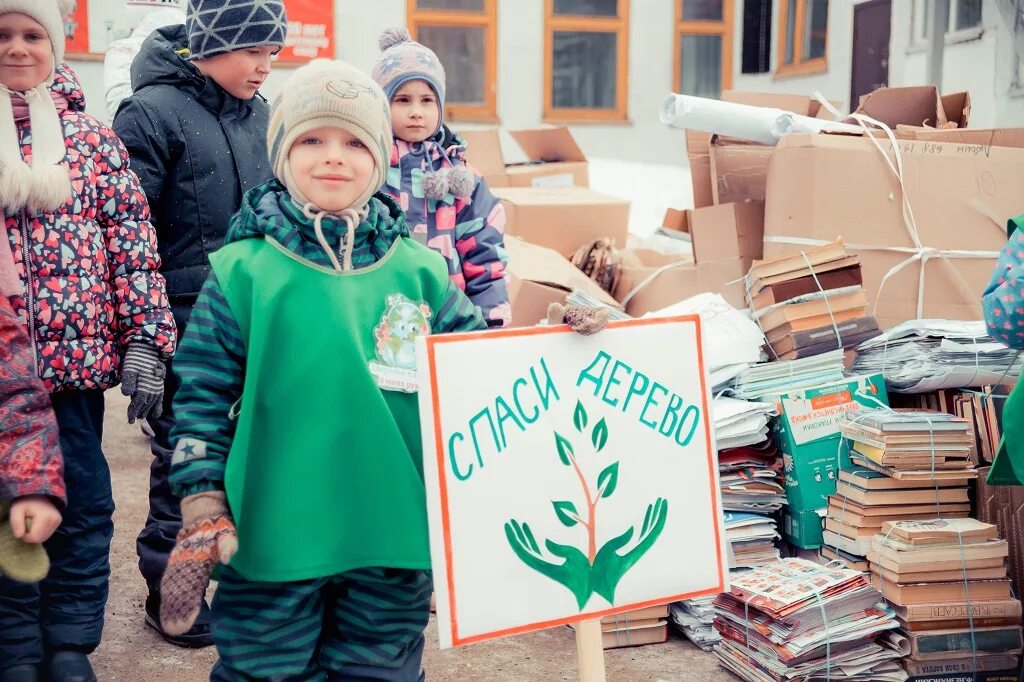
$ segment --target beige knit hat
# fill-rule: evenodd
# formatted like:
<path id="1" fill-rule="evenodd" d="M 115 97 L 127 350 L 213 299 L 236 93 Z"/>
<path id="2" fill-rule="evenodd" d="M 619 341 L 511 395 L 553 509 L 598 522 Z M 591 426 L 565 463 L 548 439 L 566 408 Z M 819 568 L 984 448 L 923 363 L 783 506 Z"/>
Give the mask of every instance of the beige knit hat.
<path id="1" fill-rule="evenodd" d="M 23 209 L 33 211 L 55 211 L 71 197 L 72 188 L 67 167 L 64 163 L 66 152 L 62 123 L 48 91 L 55 75 L 52 70 L 46 81 L 23 93 L 18 93 L 28 102 L 32 137 L 32 166 L 27 165 L 22 158 L 13 110 L 10 90 L 0 83 L 0 204 L 7 213 Z M 64 25 L 58 0 L 0 0 L 0 15 L 15 12 L 31 17 L 43 26 L 51 40 L 55 68 L 63 62 L 65 47 Z"/>
<path id="2" fill-rule="evenodd" d="M 295 186 L 288 163 L 288 154 L 295 141 L 306 132 L 324 126 L 340 127 L 351 133 L 367 147 L 374 159 L 374 175 L 363 195 L 354 203 L 355 208 L 362 208 L 383 184 L 389 167 L 392 133 L 389 104 L 381 88 L 366 74 L 345 62 L 319 59 L 297 69 L 286 83 L 273 105 L 268 132 L 268 146 L 273 172 L 299 203 L 304 205 L 310 203 Z"/>

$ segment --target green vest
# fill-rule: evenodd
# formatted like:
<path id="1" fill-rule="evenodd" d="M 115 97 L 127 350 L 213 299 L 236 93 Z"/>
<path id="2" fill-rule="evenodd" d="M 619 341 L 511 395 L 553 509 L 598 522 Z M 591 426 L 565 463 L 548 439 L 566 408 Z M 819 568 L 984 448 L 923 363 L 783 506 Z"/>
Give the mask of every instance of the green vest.
<path id="1" fill-rule="evenodd" d="M 1011 392 L 1004 405 L 1002 416 L 1002 442 L 988 474 L 986 481 L 988 485 L 999 486 L 1024 485 L 1024 395 L 1021 388 L 1024 384 L 1018 383 Z"/>
<path id="2" fill-rule="evenodd" d="M 364 567 L 430 569 L 417 395 L 380 388 L 382 384 L 404 385 L 415 372 L 414 336 L 430 333 L 429 318 L 443 300 L 449 278 L 443 260 L 409 239 L 399 239 L 381 261 L 363 269 L 340 273 L 307 261 L 269 239 L 248 239 L 227 245 L 211 257 L 211 264 L 246 344 L 244 388 L 225 475 L 226 494 L 238 531 L 239 549 L 230 565 L 246 579 L 259 582 L 287 582 L 329 576 Z"/>

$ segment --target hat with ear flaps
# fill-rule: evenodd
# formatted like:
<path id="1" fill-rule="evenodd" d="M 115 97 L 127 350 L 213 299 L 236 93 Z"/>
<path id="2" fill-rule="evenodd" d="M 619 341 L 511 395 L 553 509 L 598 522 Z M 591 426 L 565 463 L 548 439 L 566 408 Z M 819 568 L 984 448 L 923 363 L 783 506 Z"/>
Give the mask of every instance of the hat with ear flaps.
<path id="1" fill-rule="evenodd" d="M 54 69 L 63 61 L 65 46 L 62 12 L 64 0 L 0 0 L 0 15 L 14 12 L 26 15 L 40 24 L 46 32 L 52 45 L 53 64 L 46 80 L 23 92 L 15 92 L 0 83 L 0 204 L 7 212 L 25 209 L 32 211 L 55 211 L 71 197 L 72 189 L 68 169 L 64 162 L 66 151 L 63 129 L 58 112 L 49 92 L 54 76 Z M 11 96 L 23 98 L 28 106 L 32 143 L 31 166 L 23 160 Z"/>
<path id="2" fill-rule="evenodd" d="M 443 66 L 435 53 L 429 48 L 413 40 L 406 28 L 389 28 L 382 33 L 379 39 L 381 54 L 373 68 L 372 75 L 384 91 L 390 103 L 401 86 L 412 81 L 421 80 L 427 83 L 437 96 L 439 113 L 438 126 L 431 137 L 436 138 L 442 131 L 446 93 L 446 74 Z M 424 173 L 423 188 L 426 198 L 441 199 L 450 194 L 462 198 L 469 196 L 475 187 L 475 178 L 468 168 L 452 164 L 445 149 L 437 145 L 450 167 Z"/>

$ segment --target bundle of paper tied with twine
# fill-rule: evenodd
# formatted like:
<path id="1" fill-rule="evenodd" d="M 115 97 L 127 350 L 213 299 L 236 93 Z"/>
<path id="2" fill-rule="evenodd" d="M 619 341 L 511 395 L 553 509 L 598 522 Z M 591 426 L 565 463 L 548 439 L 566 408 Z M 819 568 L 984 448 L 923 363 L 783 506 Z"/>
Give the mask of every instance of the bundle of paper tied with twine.
<path id="1" fill-rule="evenodd" d="M 606 292 L 613 294 L 619 282 L 621 275 L 621 253 L 615 248 L 613 240 L 605 238 L 589 242 L 578 249 L 571 259 L 572 263 Z"/>
<path id="2" fill-rule="evenodd" d="M 847 243 L 847 247 L 856 251 L 877 251 L 907 255 L 905 259 L 891 268 L 881 280 L 876 294 L 874 314 L 888 282 L 903 269 L 917 262 L 921 263 L 918 286 L 916 315 L 919 319 L 924 317 L 925 291 L 927 263 L 933 259 L 940 259 L 961 285 L 964 292 L 973 292 L 973 289 L 952 262 L 961 259 L 985 259 L 995 261 L 1000 254 L 996 251 L 961 249 L 943 249 L 927 246 L 923 243 L 913 209 L 907 195 L 904 179 L 904 166 L 900 146 L 894 133 L 888 125 L 864 114 L 852 113 L 846 118 L 855 122 L 882 157 L 889 170 L 898 182 L 902 222 L 913 245 L 909 247 L 869 244 Z M 822 246 L 829 242 L 816 239 L 798 237 L 765 235 L 763 243 L 799 246 Z M 991 210 L 976 199 L 972 205 L 980 213 L 989 219 L 992 225 L 1003 235 L 1003 226 Z M 825 109 L 838 119 L 843 115 L 817 91 L 815 97 Z M 891 147 L 887 150 L 879 140 L 878 131 L 888 139 Z M 981 317 L 980 300 L 976 304 Z M 896 198 L 890 193 L 890 199 Z"/>

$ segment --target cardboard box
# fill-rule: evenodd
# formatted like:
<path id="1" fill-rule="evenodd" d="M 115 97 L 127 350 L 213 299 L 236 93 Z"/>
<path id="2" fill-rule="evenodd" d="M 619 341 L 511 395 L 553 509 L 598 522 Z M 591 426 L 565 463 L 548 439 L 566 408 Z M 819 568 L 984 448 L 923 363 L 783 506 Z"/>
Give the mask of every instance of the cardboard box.
<path id="1" fill-rule="evenodd" d="M 971 145 L 979 145 L 985 148 L 998 147 L 1024 148 L 1024 128 L 976 129 L 959 129 L 937 130 L 928 128 L 907 126 L 899 126 L 896 133 L 903 138 L 931 142 L 944 142 Z"/>
<path id="2" fill-rule="evenodd" d="M 546 317 L 548 306 L 553 302 L 563 303 L 567 295 L 575 290 L 580 290 L 601 302 L 614 307 L 619 307 L 615 300 L 569 261 L 553 250 L 527 242 L 515 237 L 509 237 L 504 244 L 509 257 L 509 285 L 512 310 L 511 327 L 533 326 Z"/>
<path id="3" fill-rule="evenodd" d="M 709 157 L 710 171 L 712 179 L 712 200 L 715 205 L 732 202 L 765 201 L 768 166 L 774 148 L 756 143 L 714 136 L 711 141 Z"/>
<path id="4" fill-rule="evenodd" d="M 501 147 L 500 132 L 495 128 L 481 130 L 465 131 L 458 133 L 466 143 L 466 160 L 484 176 L 490 187 L 509 187 L 509 179 L 505 170 L 505 162 Z"/>
<path id="5" fill-rule="evenodd" d="M 775 433 L 778 446 L 783 453 L 785 487 L 789 509 L 794 512 L 828 507 L 828 496 L 835 494 L 839 470 L 844 464 L 849 465 L 849 455 L 840 452 L 841 439 L 840 426 L 847 413 L 857 410 L 859 406 L 877 407 L 879 402 L 889 405 L 883 375 L 850 377 L 839 382 L 792 392 L 779 396 L 780 416 L 776 422 Z"/>
<path id="6" fill-rule="evenodd" d="M 953 93 L 940 97 L 937 88 L 933 85 L 923 86 L 880 88 L 861 97 L 855 113 L 865 114 L 893 128 L 899 125 L 924 126 L 938 129 L 967 127 L 971 105 L 969 94 L 965 92 Z"/>
<path id="7" fill-rule="evenodd" d="M 727 202 L 751 200 L 764 200 L 764 181 L 772 148 L 764 145 L 717 137 L 702 131 L 686 130 L 686 141 L 693 188 L 694 208 L 701 208 Z M 722 95 L 723 101 L 755 106 L 776 108 L 814 117 L 832 118 L 817 100 L 806 96 L 768 93 L 754 93 L 726 90 Z M 716 174 L 716 164 L 721 175 Z"/>
<path id="8" fill-rule="evenodd" d="M 589 187 L 589 168 L 587 159 L 567 127 L 552 127 L 510 131 L 512 137 L 522 149 L 529 160 L 526 164 L 515 164 L 506 166 L 510 187 Z"/>
<path id="9" fill-rule="evenodd" d="M 713 192 L 713 184 L 710 166 L 710 144 L 712 135 L 701 131 L 687 130 L 686 135 L 687 155 L 689 161 L 693 191 L 694 208 L 703 208 L 714 205 Z"/>
<path id="10" fill-rule="evenodd" d="M 603 238 L 611 239 L 621 249 L 627 242 L 630 203 L 626 200 L 598 193 L 583 187 L 539 188 L 509 187 L 495 189 L 494 193 L 504 204 L 507 218 L 506 234 L 521 237 L 525 240 L 554 250 L 567 258 L 571 258 L 574 252 L 588 242 Z"/>
<path id="11" fill-rule="evenodd" d="M 903 219 L 900 184 L 873 143 L 863 136 L 798 134 L 788 136 L 776 147 L 769 166 L 765 221 L 765 257 L 797 252 L 801 244 L 827 242 L 843 236 L 849 250 L 861 256 L 867 298 L 874 303 L 873 313 L 883 329 L 918 316 L 918 296 L 921 268 L 925 267 L 923 317 L 981 320 L 980 295 L 988 282 L 1006 238 L 1007 219 L 1021 212 L 1021 188 L 1024 184 L 1024 149 L 945 143 L 900 142 L 904 184 L 915 217 L 922 246 L 942 250 L 982 251 L 981 257 L 911 261 L 890 277 L 880 297 L 879 288 L 884 277 L 914 255 L 914 246 Z"/>
<path id="12" fill-rule="evenodd" d="M 664 222 L 673 223 L 672 227 L 690 234 L 693 246 L 694 262 L 644 249 L 627 250 L 623 255 L 622 270 L 615 297 L 621 301 L 629 297 L 626 307 L 627 314 L 638 316 L 666 307 L 702 292 L 713 291 L 721 293 L 731 305 L 740 308 L 746 307 L 743 294 L 742 279 L 754 259 L 760 258 L 762 253 L 763 202 L 749 202 L 742 204 L 728 204 L 685 211 L 670 211 Z"/>
<path id="13" fill-rule="evenodd" d="M 819 549 L 823 543 L 823 528 L 825 509 L 796 511 L 787 509 L 783 515 L 782 533 L 786 541 L 801 549 Z"/>

